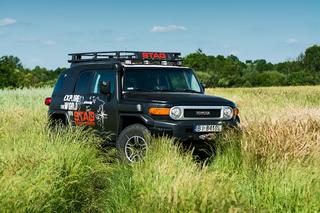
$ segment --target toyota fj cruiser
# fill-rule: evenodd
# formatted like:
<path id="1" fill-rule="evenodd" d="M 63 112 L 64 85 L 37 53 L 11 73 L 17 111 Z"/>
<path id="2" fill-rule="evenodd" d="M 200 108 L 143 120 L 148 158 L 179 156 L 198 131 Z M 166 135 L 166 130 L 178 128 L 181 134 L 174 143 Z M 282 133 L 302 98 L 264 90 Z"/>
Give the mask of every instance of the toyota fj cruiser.
<path id="1" fill-rule="evenodd" d="M 96 129 L 100 134 L 110 134 L 112 143 L 116 146 L 121 157 L 130 162 L 135 162 L 143 157 L 148 146 L 148 135 L 160 136 L 165 135 L 173 136 L 181 141 L 203 141 L 209 139 L 211 134 L 216 134 L 229 127 L 233 128 L 238 126 L 240 120 L 238 115 L 239 111 L 235 103 L 223 98 L 204 94 L 205 87 L 200 84 L 192 69 L 181 66 L 180 53 L 117 51 L 112 52 L 71 53 L 70 68 L 60 74 L 51 97 L 45 99 L 45 104 L 49 106 L 48 116 L 51 122 L 60 122 L 65 125 L 90 126 Z"/>

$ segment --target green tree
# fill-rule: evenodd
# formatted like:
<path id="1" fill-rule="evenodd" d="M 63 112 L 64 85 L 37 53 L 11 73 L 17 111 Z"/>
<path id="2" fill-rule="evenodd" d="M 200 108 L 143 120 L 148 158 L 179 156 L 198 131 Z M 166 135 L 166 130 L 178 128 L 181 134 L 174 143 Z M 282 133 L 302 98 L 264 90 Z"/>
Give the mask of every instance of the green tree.
<path id="1" fill-rule="evenodd" d="M 320 46 L 316 45 L 313 46 L 308 48 L 305 52 L 305 54 L 304 61 L 306 68 L 312 71 L 320 73 Z"/>
<path id="2" fill-rule="evenodd" d="M 255 60 L 254 62 L 256 70 L 259 72 L 265 71 L 269 71 L 273 69 L 273 67 L 272 63 L 269 62 L 268 64 L 267 61 L 264 59 L 258 59 L 260 60 Z"/>
<path id="3" fill-rule="evenodd" d="M 12 56 L 4 56 L 0 58 L 0 88 L 13 87 L 17 87 L 19 86 L 19 82 L 21 78 L 21 75 L 23 75 L 22 70 L 23 72 L 23 68 L 19 59 L 19 58 Z"/>

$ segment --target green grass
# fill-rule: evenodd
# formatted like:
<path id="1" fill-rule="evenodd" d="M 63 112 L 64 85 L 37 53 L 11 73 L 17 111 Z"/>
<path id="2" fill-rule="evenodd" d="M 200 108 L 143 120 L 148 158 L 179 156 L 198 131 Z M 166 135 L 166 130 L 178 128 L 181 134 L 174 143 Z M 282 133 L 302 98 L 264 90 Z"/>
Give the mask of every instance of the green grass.
<path id="1" fill-rule="evenodd" d="M 124 165 L 110 158 L 114 155 L 114 150 L 103 151 L 98 147 L 99 139 L 89 132 L 76 129 L 61 130 L 51 134 L 46 125 L 46 107 L 42 102 L 50 93 L 52 89 L 6 90 L 0 92 L 0 211 L 21 212 L 73 212 L 202 212 L 320 212 L 320 186 L 320 86 L 315 87 L 296 87 L 237 89 L 207 89 L 208 93 L 226 97 L 238 102 L 243 123 L 243 134 L 229 132 L 212 143 L 216 148 L 216 155 L 205 163 L 195 160 L 191 151 L 185 151 L 170 138 L 155 138 L 144 162 L 131 165 Z"/>
<path id="2" fill-rule="evenodd" d="M 239 106 L 241 110 L 241 116 L 245 123 L 251 123 L 254 121 L 263 121 L 267 119 L 283 119 L 295 117 L 302 117 L 311 115 L 320 118 L 320 112 L 319 108 L 320 104 L 320 86 L 299 86 L 293 87 L 277 87 L 255 88 L 240 88 L 242 89 L 234 88 L 227 89 L 225 88 L 207 89 L 207 93 L 228 98 L 236 102 Z"/>
<path id="3" fill-rule="evenodd" d="M 95 145 L 97 139 L 89 133 L 71 129 L 51 134 L 46 125 L 46 108 L 43 104 L 43 99 L 49 92 L 49 89 L 44 90 L 35 90 L 1 91 L 0 102 L 0 154 L 0 209 L 14 211 L 29 211 L 33 212 L 54 211 L 58 212 L 65 211 L 76 211 L 80 209 L 86 211 L 90 211 L 97 210 L 102 208 L 101 196 L 103 195 L 108 171 L 108 169 L 103 162 L 104 160 Z"/>

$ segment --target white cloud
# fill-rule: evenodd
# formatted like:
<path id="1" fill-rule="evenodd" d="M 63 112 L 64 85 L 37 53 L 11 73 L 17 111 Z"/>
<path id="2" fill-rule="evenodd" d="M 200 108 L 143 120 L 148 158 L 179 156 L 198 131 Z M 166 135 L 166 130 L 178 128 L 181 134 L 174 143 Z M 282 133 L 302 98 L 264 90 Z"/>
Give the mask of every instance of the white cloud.
<path id="1" fill-rule="evenodd" d="M 159 33 L 166 32 L 171 32 L 186 31 L 187 29 L 187 28 L 183 26 L 173 25 L 170 25 L 166 26 L 154 26 L 151 30 L 151 32 Z"/>
<path id="2" fill-rule="evenodd" d="M 0 26 L 6 26 L 15 24 L 18 22 L 14 19 L 10 18 L 3 18 L 5 19 L 0 19 Z"/>
<path id="3" fill-rule="evenodd" d="M 287 44 L 293 44 L 298 43 L 298 40 L 294 38 L 290 38 L 285 41 Z"/>

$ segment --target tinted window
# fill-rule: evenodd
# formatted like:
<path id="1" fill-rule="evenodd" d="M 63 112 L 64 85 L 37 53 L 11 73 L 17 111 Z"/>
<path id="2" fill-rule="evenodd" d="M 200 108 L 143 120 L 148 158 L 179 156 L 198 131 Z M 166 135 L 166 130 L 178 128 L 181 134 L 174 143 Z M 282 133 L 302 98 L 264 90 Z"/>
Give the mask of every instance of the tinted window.
<path id="1" fill-rule="evenodd" d="M 64 81 L 67 75 L 67 74 L 62 73 L 62 75 L 61 73 L 55 85 L 53 92 L 53 94 L 58 94 L 62 92 L 63 88 Z"/>
<path id="2" fill-rule="evenodd" d="M 75 90 L 74 92 L 78 94 L 89 94 L 91 91 L 91 85 L 92 77 L 94 73 L 95 72 L 90 71 L 86 71 L 81 73 L 78 80 L 76 84 Z"/>
<path id="3" fill-rule="evenodd" d="M 112 94 L 114 92 L 115 84 L 115 71 L 111 70 L 105 70 L 103 71 L 97 71 L 94 77 L 92 89 L 92 93 L 99 94 L 100 92 L 100 86 L 99 86 L 102 81 L 106 81 L 104 82 L 110 81 L 111 91 Z"/>

